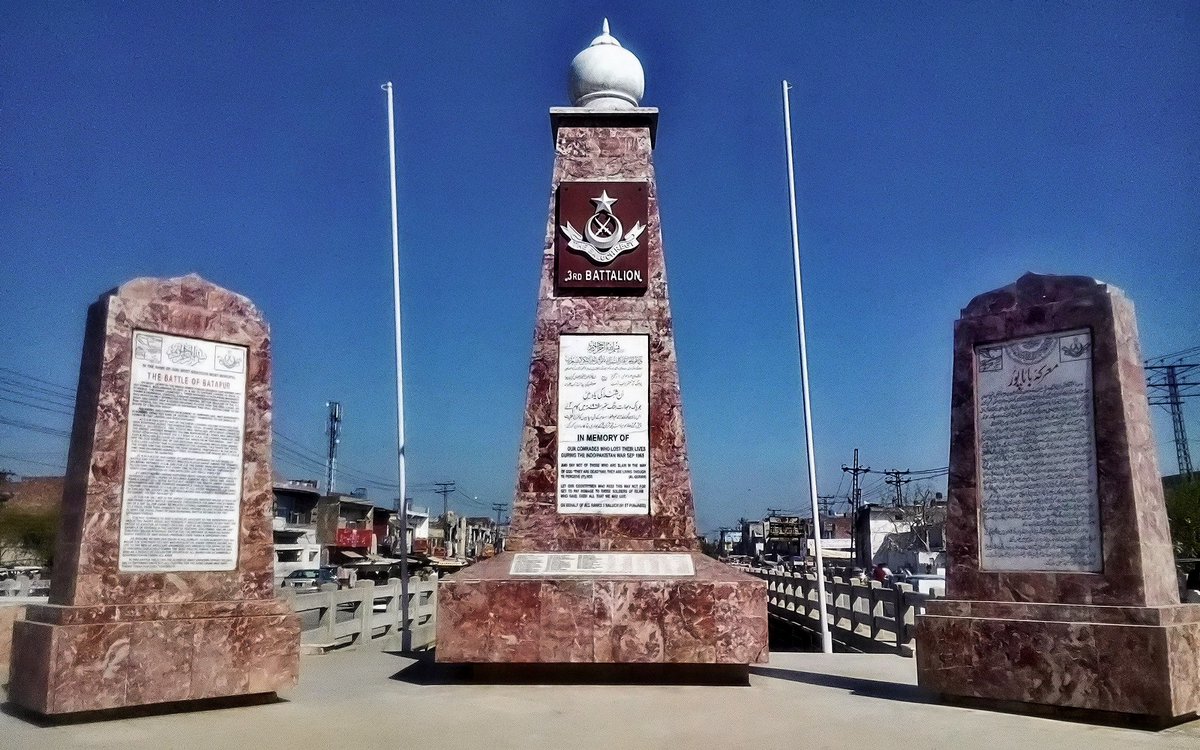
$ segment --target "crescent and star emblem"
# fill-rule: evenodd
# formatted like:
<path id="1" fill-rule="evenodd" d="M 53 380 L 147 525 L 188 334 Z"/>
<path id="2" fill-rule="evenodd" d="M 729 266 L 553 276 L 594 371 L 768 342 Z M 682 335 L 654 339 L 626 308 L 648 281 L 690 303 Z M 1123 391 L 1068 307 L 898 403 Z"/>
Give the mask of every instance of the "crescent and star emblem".
<path id="1" fill-rule="evenodd" d="M 569 221 L 559 227 L 569 240 L 568 245 L 574 250 L 584 253 L 597 264 L 607 264 L 620 255 L 637 247 L 638 239 L 646 228 L 639 221 L 622 237 L 623 226 L 611 208 L 617 199 L 610 197 L 604 189 L 600 196 L 590 199 L 595 205 L 595 211 L 585 224 L 583 234 L 575 229 Z"/>

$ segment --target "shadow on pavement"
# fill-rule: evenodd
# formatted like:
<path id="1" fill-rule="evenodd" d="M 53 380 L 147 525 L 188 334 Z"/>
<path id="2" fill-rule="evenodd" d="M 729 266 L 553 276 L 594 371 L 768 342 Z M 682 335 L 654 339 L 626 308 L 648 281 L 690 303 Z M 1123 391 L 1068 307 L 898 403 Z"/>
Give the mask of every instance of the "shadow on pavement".
<path id="1" fill-rule="evenodd" d="M 845 690 L 855 695 L 912 703 L 934 704 L 939 702 L 935 696 L 914 685 L 838 675 L 834 675 L 751 665 L 750 674 L 759 676 Z"/>
<path id="2" fill-rule="evenodd" d="M 51 715 L 47 716 L 26 709 L 11 702 L 0 703 L 0 712 L 39 727 L 48 727 L 110 721 L 159 716 L 178 713 L 191 713 L 232 708 L 265 705 L 288 702 L 272 693 L 168 702 L 129 707 Z"/>
<path id="3" fill-rule="evenodd" d="M 390 678 L 416 685 L 478 684 L 509 685 L 699 685 L 749 686 L 748 673 L 744 665 L 703 664 L 553 663 L 440 664 L 435 661 L 432 651 L 405 655 L 416 660 Z"/>
<path id="4" fill-rule="evenodd" d="M 469 665 L 447 664 L 440 664 L 435 661 L 433 650 L 407 653 L 387 652 L 413 659 L 412 663 L 391 676 L 390 679 L 421 686 L 460 684 L 468 684 L 472 682 L 472 671 Z"/>

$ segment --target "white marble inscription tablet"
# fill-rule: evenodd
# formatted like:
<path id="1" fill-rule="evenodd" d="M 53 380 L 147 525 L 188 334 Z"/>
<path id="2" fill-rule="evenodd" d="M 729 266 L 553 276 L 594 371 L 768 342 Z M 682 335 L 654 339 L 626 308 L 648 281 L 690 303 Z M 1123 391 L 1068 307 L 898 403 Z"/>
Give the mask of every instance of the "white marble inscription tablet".
<path id="1" fill-rule="evenodd" d="M 564 514 L 642 515 L 649 514 L 649 365 L 648 336 L 643 334 L 617 335 L 561 335 L 558 380 L 558 457 L 557 510 Z"/>
<path id="2" fill-rule="evenodd" d="M 510 575 L 616 575 L 669 577 L 694 575 L 694 567 L 690 554 L 657 553 L 516 553 L 510 568 Z"/>
<path id="3" fill-rule="evenodd" d="M 145 331 L 135 330 L 131 365 L 125 475 L 123 485 L 119 569 L 125 572 L 227 571 L 237 568 L 245 419 L 247 347 Z"/>
<path id="4" fill-rule="evenodd" d="M 1102 570 L 1101 534 L 1098 502 L 1093 411 L 1092 342 L 1090 331 L 1081 329 L 975 347 L 981 495 L 981 569 L 992 571 L 1057 571 L 1098 572 Z"/>

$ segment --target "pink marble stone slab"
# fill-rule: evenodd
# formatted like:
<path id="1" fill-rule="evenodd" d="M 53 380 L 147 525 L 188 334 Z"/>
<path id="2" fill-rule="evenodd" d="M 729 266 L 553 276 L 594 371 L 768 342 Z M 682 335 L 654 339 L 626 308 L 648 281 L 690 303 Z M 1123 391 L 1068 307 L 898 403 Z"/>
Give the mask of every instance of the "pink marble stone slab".
<path id="1" fill-rule="evenodd" d="M 1012 285 L 974 298 L 955 325 L 954 365 L 947 526 L 947 596 L 954 599 L 1146 606 L 1179 604 L 1171 544 L 1150 421 L 1133 305 L 1118 289 L 1089 278 L 1027 274 Z M 977 345 L 1080 328 L 1092 330 L 1094 416 L 1103 559 L 1103 573 L 1003 572 L 982 570 L 979 561 L 979 483 L 974 350 Z"/>
<path id="2" fill-rule="evenodd" d="M 639 664 L 743 665 L 767 661 L 766 583 L 699 555 L 682 406 L 667 288 L 658 199 L 651 154 L 654 117 L 593 113 L 584 118 L 566 118 L 560 113 L 555 121 L 556 155 L 531 361 L 509 551 L 445 578 L 439 586 L 437 658 L 441 662 L 485 664 Z M 557 511 L 558 365 L 561 334 L 648 334 L 650 384 L 650 513 L 636 515 L 562 515 Z M 559 296 L 554 283 L 556 216 L 554 197 L 561 182 L 573 180 L 646 181 L 648 188 L 648 219 L 644 235 L 649 275 L 644 296 Z M 515 552 L 684 552 L 692 557 L 696 575 L 682 578 L 630 576 L 510 576 L 509 567 Z"/>
<path id="3" fill-rule="evenodd" d="M 741 664 L 767 662 L 766 582 L 735 570 L 698 553 L 690 553 L 696 575 L 676 578 L 633 576 L 513 576 L 508 573 L 515 553 L 504 553 L 444 579 L 440 585 L 437 636 L 437 661 L 456 663 L 618 663 Z"/>
<path id="4" fill-rule="evenodd" d="M 274 597 L 271 519 L 271 414 L 269 329 L 251 301 L 194 276 L 171 279 L 136 279 L 100 297 L 88 312 L 60 526 L 49 604 L 30 606 L 26 619 L 14 628 L 10 697 L 18 705 L 45 715 L 273 691 L 296 684 L 299 665 L 299 619 Z M 241 508 L 236 569 L 218 572 L 129 573 L 119 570 L 118 555 L 134 328 L 247 346 L 248 351 Z"/>
<path id="5" fill-rule="evenodd" d="M 1200 712 L 1200 606 L 1179 604 L 1171 544 L 1152 434 L 1133 305 L 1118 289 L 1086 277 L 1025 275 L 1012 285 L 975 297 L 955 325 L 947 541 L 947 600 L 931 601 L 917 620 L 918 684 L 943 695 L 1005 703 L 1016 702 L 1173 719 Z M 980 563 L 980 445 L 978 440 L 975 348 L 979 345 L 1078 329 L 1091 331 L 1096 468 L 1103 567 L 1096 573 L 984 570 Z"/>
<path id="6" fill-rule="evenodd" d="M 694 512 L 666 278 L 658 202 L 652 162 L 649 124 L 635 122 L 633 126 L 564 126 L 556 128 L 556 156 L 529 379 L 526 412 L 509 549 L 514 550 L 696 550 Z M 566 333 L 644 333 L 650 336 L 651 409 L 650 418 L 651 514 L 644 516 L 582 516 L 557 514 L 556 499 L 559 334 Z M 553 198 L 561 181 L 597 179 L 649 182 L 649 214 L 644 239 L 648 255 L 648 288 L 644 296 L 557 296 L 553 278 L 556 224 Z M 596 123 L 618 121 L 601 117 Z"/>

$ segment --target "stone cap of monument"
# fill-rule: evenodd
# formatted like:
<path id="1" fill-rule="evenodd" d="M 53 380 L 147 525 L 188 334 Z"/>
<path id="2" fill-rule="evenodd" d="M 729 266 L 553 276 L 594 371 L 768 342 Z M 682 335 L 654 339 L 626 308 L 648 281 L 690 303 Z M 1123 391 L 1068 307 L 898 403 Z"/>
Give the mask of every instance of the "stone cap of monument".
<path id="1" fill-rule="evenodd" d="M 651 148 L 655 146 L 659 109 L 651 107 L 640 107 L 623 110 L 604 111 L 580 107 L 553 107 L 549 110 L 553 137 L 557 140 L 558 130 L 563 127 L 574 128 L 612 127 L 623 128 L 647 128 L 649 132 Z"/>
<path id="2" fill-rule="evenodd" d="M 189 305 L 210 304 L 226 313 L 231 313 L 254 319 L 269 330 L 269 326 L 257 306 L 248 297 L 216 285 L 193 272 L 186 275 L 168 278 L 140 277 L 128 281 L 100 295 L 99 301 L 114 296 L 126 298 L 145 298 L 161 304 L 178 303 Z"/>
<path id="3" fill-rule="evenodd" d="M 638 107 L 645 90 L 644 72 L 641 63 L 633 53 L 623 47 L 617 39 L 610 34 L 607 17 L 603 22 L 602 33 L 598 36 L 572 60 L 569 71 L 569 91 L 572 103 L 576 106 L 599 111 L 627 110 Z"/>
<path id="4" fill-rule="evenodd" d="M 1085 276 L 1052 275 L 1027 272 L 1014 283 L 976 296 L 961 310 L 961 317 L 975 317 L 1010 312 L 1019 307 L 1049 303 L 1093 293 L 1104 292 L 1107 288 L 1120 294 L 1120 290 L 1094 278 Z"/>

